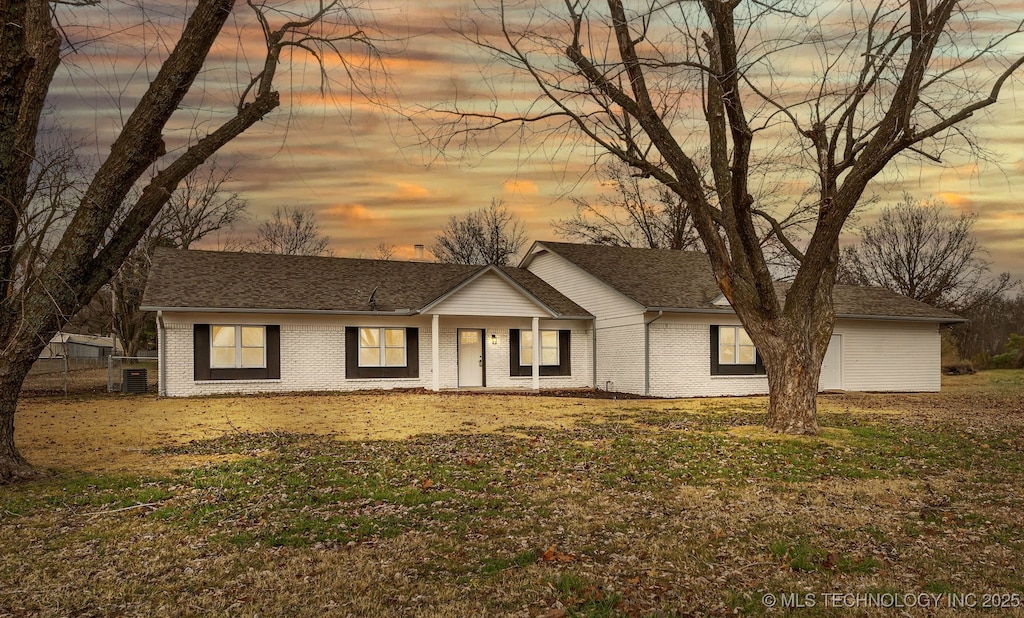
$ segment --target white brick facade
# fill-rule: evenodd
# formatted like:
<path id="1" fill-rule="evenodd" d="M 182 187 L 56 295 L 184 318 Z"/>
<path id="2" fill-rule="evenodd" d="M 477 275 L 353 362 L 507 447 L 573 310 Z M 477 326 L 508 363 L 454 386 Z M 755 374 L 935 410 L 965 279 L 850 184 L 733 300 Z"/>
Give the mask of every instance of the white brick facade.
<path id="1" fill-rule="evenodd" d="M 308 316 L 289 314 L 163 313 L 162 392 L 169 396 L 185 396 L 236 393 L 349 390 L 432 387 L 431 316 L 398 317 L 346 316 Z M 227 324 L 280 325 L 281 377 L 276 380 L 194 380 L 193 328 L 195 324 Z M 417 327 L 419 331 L 419 374 L 417 378 L 346 379 L 345 328 L 349 326 L 388 326 Z M 509 329 L 531 329 L 531 320 L 522 318 L 490 318 L 458 316 L 441 316 L 439 329 L 440 383 L 442 389 L 458 388 L 457 345 L 457 328 L 485 329 L 486 386 L 497 388 L 531 388 L 533 378 L 510 376 Z M 540 376 L 540 388 L 567 388 L 592 386 L 592 334 L 589 321 L 541 320 L 541 328 L 571 330 L 571 376 Z"/>
<path id="2" fill-rule="evenodd" d="M 650 325 L 650 395 L 665 397 L 724 396 L 738 396 L 768 393 L 768 384 L 765 376 L 712 376 L 710 365 L 710 324 L 725 325 L 738 324 L 737 320 L 729 316 L 664 316 Z"/>
<path id="3" fill-rule="evenodd" d="M 666 397 L 733 396 L 764 394 L 768 392 L 767 378 L 762 375 L 740 376 L 711 376 L 711 325 L 739 325 L 733 314 L 663 313 L 647 312 L 638 304 L 576 265 L 542 247 L 530 257 L 527 268 L 595 316 L 597 371 L 596 387 L 617 391 Z M 940 342 L 937 323 L 893 320 L 866 320 L 838 319 L 834 331 L 838 335 L 841 388 L 846 390 L 919 392 L 940 390 Z M 645 366 L 645 345 L 649 345 L 649 368 Z"/>

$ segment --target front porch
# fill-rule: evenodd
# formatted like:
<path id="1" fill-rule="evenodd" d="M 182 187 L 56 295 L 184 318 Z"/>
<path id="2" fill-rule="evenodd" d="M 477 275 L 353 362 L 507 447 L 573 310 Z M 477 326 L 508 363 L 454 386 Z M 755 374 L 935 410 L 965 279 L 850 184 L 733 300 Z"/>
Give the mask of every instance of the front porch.
<path id="1" fill-rule="evenodd" d="M 421 353 L 431 369 L 429 388 L 434 391 L 495 392 L 537 392 L 544 388 L 577 388 L 593 386 L 592 357 L 592 329 L 590 321 L 547 319 L 536 317 L 501 317 L 435 314 L 430 315 L 429 338 L 431 347 Z M 540 345 L 531 345 L 536 340 Z"/>

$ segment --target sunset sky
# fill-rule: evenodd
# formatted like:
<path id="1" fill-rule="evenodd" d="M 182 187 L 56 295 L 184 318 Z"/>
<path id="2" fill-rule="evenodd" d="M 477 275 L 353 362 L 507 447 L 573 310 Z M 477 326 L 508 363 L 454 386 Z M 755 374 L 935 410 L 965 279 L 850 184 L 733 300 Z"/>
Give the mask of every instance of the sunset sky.
<path id="1" fill-rule="evenodd" d="M 482 135 L 476 147 L 464 150 L 453 145 L 442 153 L 427 139 L 436 135 L 438 115 L 427 110 L 458 101 L 461 106 L 488 108 L 493 100 L 528 102 L 536 95 L 453 32 L 453 26 L 473 16 L 472 2 L 387 0 L 364 3 L 373 11 L 357 10 L 354 14 L 387 52 L 366 71 L 354 49 L 347 56 L 358 86 L 355 90 L 338 60 L 328 62 L 328 88 L 322 97 L 319 76 L 312 65 L 297 65 L 277 82 L 283 95 L 282 108 L 221 151 L 219 162 L 237 164 L 231 188 L 250 201 L 250 222 L 239 227 L 242 236 L 281 204 L 314 208 L 337 256 L 368 255 L 381 242 L 397 246 L 400 256 L 411 256 L 414 243 L 430 244 L 447 219 L 487 205 L 494 198 L 503 199 L 527 225 L 531 239 L 555 238 L 549 222 L 572 215 L 571 195 L 592 198 L 607 190 L 593 174 L 593 152 L 527 134 Z M 108 3 L 108 8 L 70 8 L 61 18 L 77 48 L 69 52 L 50 93 L 57 123 L 70 129 L 87 156 L 98 157 L 108 152 L 110 141 L 170 45 L 180 25 L 181 3 L 145 3 L 148 27 L 140 26 L 140 10 L 130 3 Z M 989 250 L 994 269 L 1024 278 L 1024 92 L 1019 71 L 999 103 L 978 117 L 972 126 L 993 161 L 951 159 L 942 166 L 905 165 L 888 171 L 886 181 L 872 187 L 882 203 L 898 201 L 902 192 L 944 200 L 951 213 L 978 213 L 977 235 Z M 181 147 L 197 121 L 200 129 L 227 117 L 224 110 L 238 87 L 220 88 L 243 82 L 247 64 L 259 61 L 262 40 L 247 8 L 240 1 L 204 76 L 203 94 L 190 97 L 177 129 L 168 132 L 169 147 Z M 992 14 L 1019 20 L 1021 10 L 1007 2 Z M 861 221 L 871 221 L 871 207 L 862 212 Z"/>

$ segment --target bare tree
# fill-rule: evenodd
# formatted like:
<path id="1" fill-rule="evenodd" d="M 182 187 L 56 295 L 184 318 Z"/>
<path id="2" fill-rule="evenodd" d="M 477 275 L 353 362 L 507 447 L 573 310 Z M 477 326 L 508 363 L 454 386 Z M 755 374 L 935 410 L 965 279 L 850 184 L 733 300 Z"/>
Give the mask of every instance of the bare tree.
<path id="1" fill-rule="evenodd" d="M 308 15 L 276 10 L 262 3 L 248 2 L 265 38 L 265 57 L 249 65 L 255 72 L 241 84 L 232 84 L 238 96 L 218 121 L 193 126 L 190 143 L 168 150 L 164 137 L 165 128 L 178 126 L 182 119 L 176 112 L 190 113 L 183 104 L 234 7 L 234 0 L 197 0 L 177 37 L 165 31 L 155 38 L 169 47 L 156 73 L 138 72 L 149 81 L 132 111 L 124 110 L 127 116 L 107 155 L 92 174 L 44 264 L 19 280 L 15 247 L 39 132 L 41 113 L 57 69 L 62 64 L 62 39 L 52 4 L 46 0 L 8 0 L 0 3 L 0 292 L 0 482 L 33 477 L 37 474 L 18 452 L 14 438 L 14 418 L 21 385 L 33 363 L 52 335 L 106 284 L 130 254 L 181 181 L 217 151 L 280 105 L 280 96 L 274 84 L 281 63 L 293 57 L 297 63 L 306 52 L 320 64 L 332 53 L 343 63 L 351 62 L 346 48 L 359 45 L 373 49 L 366 30 L 353 27 L 347 9 L 337 2 L 322 2 Z M 141 182 L 143 187 L 134 203 L 122 207 L 133 186 Z M 154 165 L 157 171 L 147 181 L 142 178 Z M 93 0 L 79 0 L 78 6 L 99 4 Z M 78 54 L 89 54 L 89 46 L 79 46 Z M 115 224 L 119 211 L 127 214 Z"/>
<path id="2" fill-rule="evenodd" d="M 314 209 L 295 206 L 284 206 L 276 208 L 271 218 L 263 221 L 258 225 L 256 238 L 249 248 L 252 252 L 291 255 L 326 256 L 334 254 L 329 248 L 330 238 L 322 233 Z"/>
<path id="3" fill-rule="evenodd" d="M 149 273 L 153 249 L 160 247 L 188 249 L 195 243 L 210 235 L 232 228 L 246 213 L 247 201 L 234 192 L 225 190 L 224 184 L 230 180 L 235 167 L 219 168 L 215 158 L 211 158 L 205 165 L 194 170 L 185 177 L 151 225 L 143 238 L 125 261 L 100 295 L 110 295 L 111 321 L 115 335 L 121 340 L 125 356 L 136 356 L 146 332 L 152 332 L 152 316 L 140 310 L 142 299 Z M 129 203 L 136 201 L 130 198 Z"/>
<path id="4" fill-rule="evenodd" d="M 373 249 L 373 259 L 380 260 L 391 260 L 397 255 L 397 246 L 383 242 L 381 242 Z"/>
<path id="5" fill-rule="evenodd" d="M 992 357 L 999 354 L 1010 336 L 1015 333 L 1024 333 L 1024 293 L 1020 293 L 1013 299 L 1002 296 L 993 298 L 988 302 L 972 306 L 967 314 L 971 317 L 968 322 L 956 325 L 951 330 L 960 358 L 970 360 L 979 368 L 986 368 Z"/>
<path id="6" fill-rule="evenodd" d="M 834 323 L 832 291 L 839 254 L 838 235 L 875 178 L 894 160 L 937 161 L 958 151 L 978 152 L 966 121 L 997 101 L 1003 86 L 1024 61 L 1016 41 L 1023 24 L 994 12 L 976 25 L 979 7 L 959 0 L 856 0 L 831 3 L 713 0 L 633 3 L 568 0 L 560 4 L 496 1 L 467 14 L 458 27 L 469 40 L 490 55 L 504 85 L 512 81 L 518 95 L 488 110 L 477 104 L 464 109 L 458 100 L 442 110 L 451 121 L 439 131 L 439 148 L 471 147 L 480 131 L 529 128 L 548 133 L 561 144 L 573 135 L 591 151 L 620 160 L 638 173 L 655 178 L 687 204 L 717 280 L 764 360 L 769 380 L 769 427 L 786 433 L 817 433 L 816 394 L 820 369 Z M 814 192 L 815 218 L 804 243 L 788 235 L 780 224 L 788 213 L 760 197 L 765 183 L 785 183 Z M 799 265 L 785 299 L 779 299 L 756 225 L 766 223 Z M 524 81 L 537 95 L 515 110 Z M 807 67 L 796 80 L 783 79 L 796 67 Z"/>
<path id="7" fill-rule="evenodd" d="M 490 206 L 470 213 L 462 217 L 451 216 L 442 232 L 435 238 L 435 242 L 430 249 L 438 262 L 464 264 L 484 264 L 510 265 L 526 242 L 526 231 L 522 222 L 514 213 L 510 211 L 504 201 L 492 199 Z"/>
<path id="8" fill-rule="evenodd" d="M 860 228 L 861 243 L 843 249 L 838 281 L 851 284 L 880 286 L 934 306 L 955 311 L 965 311 L 999 298 L 1014 285 L 1008 272 L 993 277 L 988 260 L 984 259 L 984 250 L 972 232 L 977 216 L 965 214 L 956 217 L 946 214 L 944 203 L 934 200 L 921 202 L 906 193 L 902 202 L 884 208 L 876 222 Z"/>
<path id="9" fill-rule="evenodd" d="M 78 154 L 80 145 L 72 141 L 66 130 L 56 126 L 47 126 L 40 129 L 36 158 L 32 161 L 26 190 L 21 207 L 17 211 L 17 226 L 11 259 L 14 271 L 12 289 L 19 290 L 28 282 L 34 279 L 45 266 L 49 253 L 54 247 L 56 238 L 64 231 L 87 184 L 86 164 Z M 49 118 L 43 122 L 56 124 Z"/>
<path id="10" fill-rule="evenodd" d="M 699 248 L 700 241 L 685 202 L 661 184 L 630 172 L 629 168 L 620 163 L 609 163 L 602 171 L 602 177 L 615 190 L 613 195 L 603 194 L 595 204 L 577 196 L 570 199 L 577 209 L 573 216 L 553 222 L 554 232 L 568 239 L 579 240 L 591 244 L 683 250 Z"/>

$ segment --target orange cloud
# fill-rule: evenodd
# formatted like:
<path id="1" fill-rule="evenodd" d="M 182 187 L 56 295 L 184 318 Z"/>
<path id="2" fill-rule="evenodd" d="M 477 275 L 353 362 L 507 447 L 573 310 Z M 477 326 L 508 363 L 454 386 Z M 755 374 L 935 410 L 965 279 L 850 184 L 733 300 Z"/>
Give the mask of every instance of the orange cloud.
<path id="1" fill-rule="evenodd" d="M 335 220 L 332 222 L 343 222 L 349 224 L 364 223 L 380 219 L 380 217 L 376 216 L 367 208 L 360 204 L 339 204 L 322 209 L 320 212 L 323 216 Z"/>
<path id="2" fill-rule="evenodd" d="M 522 195 L 536 195 L 540 192 L 538 186 L 535 182 L 527 180 L 510 180 L 504 182 L 502 186 L 503 193 L 511 195 L 515 194 Z"/>
<path id="3" fill-rule="evenodd" d="M 961 193 L 953 192 L 940 192 L 935 196 L 940 200 L 952 208 L 964 213 L 971 213 L 976 211 L 976 205 L 974 201 Z"/>
<path id="4" fill-rule="evenodd" d="M 425 198 L 430 196 L 430 191 L 426 188 L 420 185 L 414 183 L 400 182 L 396 182 L 397 192 L 396 198 L 402 200 Z"/>

